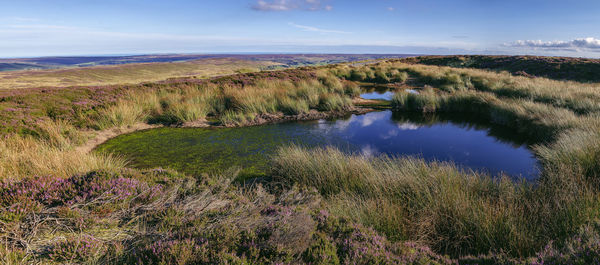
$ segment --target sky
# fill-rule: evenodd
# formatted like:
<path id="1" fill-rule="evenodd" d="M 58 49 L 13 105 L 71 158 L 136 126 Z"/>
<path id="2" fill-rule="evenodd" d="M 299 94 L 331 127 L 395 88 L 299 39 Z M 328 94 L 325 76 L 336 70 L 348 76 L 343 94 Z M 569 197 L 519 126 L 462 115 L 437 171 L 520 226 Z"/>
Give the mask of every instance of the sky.
<path id="1" fill-rule="evenodd" d="M 0 0 L 0 58 L 72 55 L 98 55 L 172 53 L 397 53 L 424 54 L 512 54 L 557 55 L 581 57 L 600 57 L 600 0 L 367 0 L 120 0 Z"/>

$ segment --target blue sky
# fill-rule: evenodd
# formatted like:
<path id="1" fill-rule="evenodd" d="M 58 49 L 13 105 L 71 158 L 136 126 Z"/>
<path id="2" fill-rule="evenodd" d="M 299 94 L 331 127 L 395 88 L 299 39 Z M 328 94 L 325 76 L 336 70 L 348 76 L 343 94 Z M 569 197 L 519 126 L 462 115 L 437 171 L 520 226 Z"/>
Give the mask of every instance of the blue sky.
<path id="1" fill-rule="evenodd" d="M 276 52 L 401 53 L 452 54 L 480 53 L 491 54 L 532 54 L 600 57 L 600 0 L 503 0 L 247 0 L 159 0 L 0 0 L 0 57 L 108 54 L 173 53 Z"/>

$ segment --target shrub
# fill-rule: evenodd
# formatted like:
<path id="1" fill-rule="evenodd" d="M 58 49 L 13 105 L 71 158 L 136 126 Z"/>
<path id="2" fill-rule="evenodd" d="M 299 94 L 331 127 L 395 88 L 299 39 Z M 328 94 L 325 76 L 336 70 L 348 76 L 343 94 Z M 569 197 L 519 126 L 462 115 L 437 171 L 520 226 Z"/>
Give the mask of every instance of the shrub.
<path id="1" fill-rule="evenodd" d="M 295 115 L 299 114 L 306 113 L 309 111 L 309 106 L 307 102 L 303 100 L 298 100 L 284 99 L 280 104 L 279 109 L 285 114 L 291 115 Z"/>
<path id="2" fill-rule="evenodd" d="M 98 256 L 102 255 L 105 250 L 101 241 L 89 235 L 83 235 L 78 237 L 66 239 L 55 243 L 50 250 L 48 256 L 53 260 L 59 262 L 88 262 Z"/>

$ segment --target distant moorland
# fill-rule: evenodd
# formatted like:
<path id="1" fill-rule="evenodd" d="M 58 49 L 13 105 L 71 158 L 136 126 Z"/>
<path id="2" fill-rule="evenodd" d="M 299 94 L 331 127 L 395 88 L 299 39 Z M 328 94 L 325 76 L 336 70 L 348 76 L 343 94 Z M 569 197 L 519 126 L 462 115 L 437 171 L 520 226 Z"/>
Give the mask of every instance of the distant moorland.
<path id="1" fill-rule="evenodd" d="M 242 72 L 248 72 L 314 65 L 320 65 L 352 61 L 370 60 L 381 58 L 393 58 L 404 57 L 408 55 L 320 55 L 316 54 L 300 55 L 275 55 L 151 55 L 100 57 L 53 57 L 14 59 L 0 59 L 0 90 L 8 89 L 44 87 L 90 86 L 118 84 L 134 84 L 144 82 L 158 81 L 176 77 L 188 77 L 205 78 L 218 75 L 224 75 Z"/>

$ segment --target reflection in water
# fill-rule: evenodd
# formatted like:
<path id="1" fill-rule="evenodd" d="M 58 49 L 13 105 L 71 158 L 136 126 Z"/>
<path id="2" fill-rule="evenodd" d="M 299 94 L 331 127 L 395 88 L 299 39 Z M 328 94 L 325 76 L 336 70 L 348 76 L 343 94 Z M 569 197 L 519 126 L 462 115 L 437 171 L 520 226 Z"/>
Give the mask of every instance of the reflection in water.
<path id="1" fill-rule="evenodd" d="M 406 113 L 385 111 L 353 116 L 345 121 L 340 121 L 320 124 L 318 130 L 322 132 L 342 139 L 351 146 L 359 146 L 361 151 L 367 150 L 368 155 L 386 154 L 391 155 L 414 155 L 422 157 L 427 160 L 453 161 L 460 165 L 488 172 L 495 175 L 501 172 L 516 176 L 521 175 L 527 178 L 534 178 L 538 173 L 536 167 L 536 160 L 526 146 L 532 142 L 518 135 L 513 131 L 507 128 L 484 123 L 465 116 L 460 117 L 448 115 L 425 115 L 418 113 Z M 343 129 L 334 128 L 338 123 L 344 123 Z"/>
<path id="2" fill-rule="evenodd" d="M 536 160 L 526 146 L 530 142 L 519 137 L 505 128 L 494 126 L 466 117 L 396 113 L 388 111 L 349 116 L 343 119 L 286 123 L 239 128 L 215 129 L 198 129 L 164 128 L 145 131 L 120 136 L 99 147 L 100 151 L 110 151 L 130 157 L 135 167 L 169 167 L 190 174 L 196 175 L 204 172 L 219 171 L 234 167 L 240 167 L 254 174 L 264 172 L 268 167 L 268 158 L 279 146 L 293 144 L 310 147 L 332 145 L 346 151 L 371 156 L 385 154 L 394 156 L 403 155 L 414 155 L 429 160 L 453 161 L 459 165 L 489 172 L 495 175 L 502 172 L 531 179 L 537 177 Z"/>
<path id="3" fill-rule="evenodd" d="M 394 95 L 394 92 L 388 91 L 381 93 L 380 92 L 376 92 L 364 93 L 360 95 L 361 98 L 368 99 L 390 100 L 391 100 L 393 95 Z"/>
<path id="4" fill-rule="evenodd" d="M 364 84 L 360 87 L 363 91 L 363 92 L 360 96 L 360 97 L 365 99 L 380 100 L 391 100 L 395 92 L 394 89 L 386 85 L 380 84 Z"/>
<path id="5" fill-rule="evenodd" d="M 413 89 L 403 89 L 396 87 L 391 87 L 387 85 L 371 84 L 369 85 L 365 85 L 361 86 L 363 93 L 359 96 L 364 99 L 381 100 L 391 100 L 393 95 L 398 91 L 404 91 L 413 94 L 419 94 L 419 92 Z"/>

